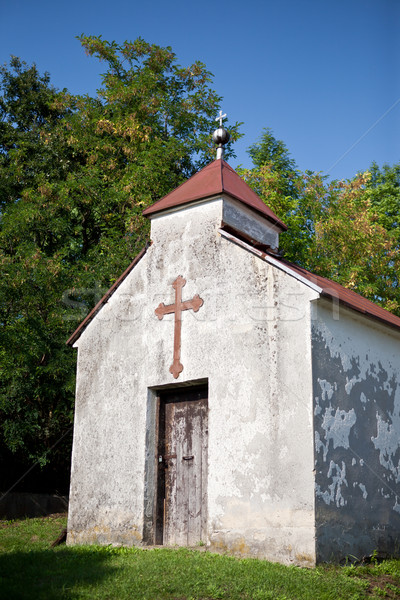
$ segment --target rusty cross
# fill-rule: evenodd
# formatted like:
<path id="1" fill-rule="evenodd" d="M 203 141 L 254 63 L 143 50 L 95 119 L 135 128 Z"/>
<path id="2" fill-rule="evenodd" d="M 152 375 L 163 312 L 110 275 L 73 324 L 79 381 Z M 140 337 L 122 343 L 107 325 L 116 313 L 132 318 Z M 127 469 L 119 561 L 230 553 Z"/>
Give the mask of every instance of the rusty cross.
<path id="1" fill-rule="evenodd" d="M 182 311 L 191 309 L 196 313 L 204 303 L 197 293 L 191 300 L 189 300 L 182 302 L 182 289 L 186 283 L 186 281 L 180 274 L 172 284 L 172 285 L 175 290 L 175 303 L 167 306 L 162 302 L 154 311 L 160 321 L 163 319 L 164 315 L 168 314 L 175 313 L 174 342 L 174 347 L 173 362 L 169 370 L 176 380 L 183 369 L 183 366 L 180 361 L 181 341 L 181 315 Z"/>

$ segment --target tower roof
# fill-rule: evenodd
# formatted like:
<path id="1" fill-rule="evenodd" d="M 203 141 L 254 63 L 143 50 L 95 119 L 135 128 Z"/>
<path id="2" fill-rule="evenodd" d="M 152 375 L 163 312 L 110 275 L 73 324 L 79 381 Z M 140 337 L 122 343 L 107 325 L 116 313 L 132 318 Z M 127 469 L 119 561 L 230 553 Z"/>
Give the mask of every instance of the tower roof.
<path id="1" fill-rule="evenodd" d="M 212 162 L 174 190 L 152 205 L 142 212 L 144 216 L 150 216 L 171 208 L 184 205 L 196 201 L 222 194 L 228 195 L 253 209 L 265 217 L 282 231 L 288 230 L 286 226 L 275 214 L 233 169 L 223 159 L 219 159 Z"/>

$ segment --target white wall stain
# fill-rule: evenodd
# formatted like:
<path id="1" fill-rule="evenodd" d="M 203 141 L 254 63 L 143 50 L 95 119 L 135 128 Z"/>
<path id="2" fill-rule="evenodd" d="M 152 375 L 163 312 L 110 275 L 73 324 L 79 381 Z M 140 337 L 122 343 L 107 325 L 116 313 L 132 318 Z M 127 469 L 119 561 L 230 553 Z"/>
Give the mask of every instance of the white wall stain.
<path id="1" fill-rule="evenodd" d="M 365 484 L 359 483 L 358 485 L 361 490 L 363 494 L 363 498 L 366 499 L 367 499 L 368 495 Z"/>
<path id="2" fill-rule="evenodd" d="M 355 384 L 360 382 L 362 380 L 359 378 L 354 376 L 349 380 L 347 376 L 346 379 L 345 389 L 347 394 L 350 395 L 351 391 Z"/>
<path id="3" fill-rule="evenodd" d="M 361 489 L 363 496 L 364 499 L 367 499 L 368 495 L 367 490 L 365 485 L 356 481 L 354 482 L 353 483 L 353 488 L 356 488 L 357 486 Z"/>
<path id="4" fill-rule="evenodd" d="M 325 449 L 325 446 L 321 440 L 320 436 L 318 431 L 315 431 L 315 447 L 317 454 L 321 449 Z"/>
<path id="5" fill-rule="evenodd" d="M 393 392 L 394 391 L 390 382 L 391 381 L 385 381 L 383 385 L 383 388 L 387 391 L 390 396 Z"/>
<path id="6" fill-rule="evenodd" d="M 387 419 L 384 419 L 378 412 L 376 413 L 377 425 L 377 433 L 376 437 L 370 437 L 377 451 L 379 451 L 379 458 L 380 464 L 394 476 L 396 483 L 400 482 L 400 460 L 396 461 L 395 456 L 399 449 L 400 431 L 400 394 L 397 389 L 394 404 L 394 408 L 392 413 L 388 412 Z"/>
<path id="7" fill-rule="evenodd" d="M 340 446 L 346 449 L 349 449 L 349 438 L 351 429 L 356 422 L 356 414 L 353 408 L 349 411 L 341 410 L 337 408 L 335 414 L 331 404 L 325 411 L 321 427 L 325 430 L 325 434 L 326 444 L 323 444 L 322 440 L 319 440 L 319 446 L 317 452 L 322 447 L 324 452 L 323 459 L 325 462 L 329 448 L 329 443 L 332 439 L 333 447 L 334 449 Z"/>
<path id="8" fill-rule="evenodd" d="M 329 381 L 322 379 L 318 379 L 318 382 L 321 388 L 322 394 L 322 400 L 324 401 L 328 400 L 330 401 L 332 397 L 335 390 L 337 389 L 336 384 L 332 385 Z"/>
<path id="9" fill-rule="evenodd" d="M 315 397 L 314 399 L 315 405 L 314 411 L 314 415 L 317 416 L 322 412 L 322 408 L 319 404 L 319 397 Z"/>
<path id="10" fill-rule="evenodd" d="M 316 496 L 322 498 L 324 502 L 328 505 L 334 502 L 338 508 L 345 506 L 347 502 L 342 494 L 342 487 L 344 486 L 349 487 L 346 478 L 346 465 L 342 460 L 341 467 L 331 460 L 327 477 L 332 478 L 332 482 L 325 491 L 321 491 L 320 485 L 316 484 Z"/>

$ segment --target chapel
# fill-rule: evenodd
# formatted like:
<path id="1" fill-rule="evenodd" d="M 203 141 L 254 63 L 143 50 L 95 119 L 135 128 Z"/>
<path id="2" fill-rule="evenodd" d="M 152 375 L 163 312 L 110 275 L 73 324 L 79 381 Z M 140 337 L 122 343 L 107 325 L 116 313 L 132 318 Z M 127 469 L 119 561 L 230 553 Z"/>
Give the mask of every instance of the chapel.
<path id="1" fill-rule="evenodd" d="M 286 261 L 279 251 L 279 238 L 287 227 L 223 159 L 223 148 L 228 136 L 221 123 L 214 135 L 218 158 L 143 212 L 151 221 L 151 243 L 139 254 L 67 341 L 78 350 L 76 396 L 67 544 L 105 544 L 187 546 L 204 545 L 210 550 L 304 566 L 379 553 L 396 554 L 400 537 L 400 319 L 352 291 Z"/>

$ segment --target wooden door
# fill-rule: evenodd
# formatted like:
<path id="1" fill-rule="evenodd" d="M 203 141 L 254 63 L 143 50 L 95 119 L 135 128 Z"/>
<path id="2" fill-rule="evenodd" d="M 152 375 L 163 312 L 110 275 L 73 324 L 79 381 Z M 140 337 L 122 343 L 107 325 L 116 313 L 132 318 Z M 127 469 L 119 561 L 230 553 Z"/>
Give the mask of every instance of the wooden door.
<path id="1" fill-rule="evenodd" d="M 206 389 L 191 391 L 187 389 L 163 397 L 162 408 L 164 425 L 159 431 L 163 431 L 163 476 L 164 482 L 163 527 L 163 543 L 167 545 L 192 546 L 206 538 L 207 482 L 207 445 L 208 423 L 208 402 Z"/>

